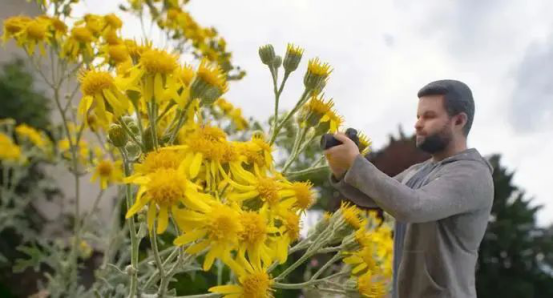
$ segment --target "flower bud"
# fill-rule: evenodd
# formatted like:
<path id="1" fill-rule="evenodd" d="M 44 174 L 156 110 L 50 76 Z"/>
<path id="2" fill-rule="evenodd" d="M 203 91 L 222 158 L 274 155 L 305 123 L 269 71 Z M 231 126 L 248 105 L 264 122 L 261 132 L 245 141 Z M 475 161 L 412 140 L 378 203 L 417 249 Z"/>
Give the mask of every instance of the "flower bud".
<path id="1" fill-rule="evenodd" d="M 139 157 L 141 153 L 141 149 L 140 146 L 134 143 L 128 143 L 125 147 L 128 157 L 129 160 L 131 161 L 135 161 Z"/>
<path id="2" fill-rule="evenodd" d="M 144 131 L 143 133 L 142 140 L 146 152 L 149 152 L 153 150 L 154 149 L 153 136 L 152 137 L 151 127 L 147 127 Z"/>
<path id="3" fill-rule="evenodd" d="M 287 49 L 287 51 L 283 62 L 283 66 L 285 70 L 285 72 L 290 73 L 296 70 L 301 60 L 303 53 L 304 50 L 298 47 L 296 47 L 292 44 L 288 44 Z"/>
<path id="4" fill-rule="evenodd" d="M 307 89 L 312 90 L 319 92 L 325 87 L 326 81 L 328 77 L 332 71 L 328 63 L 323 63 L 317 58 L 310 60 L 308 64 L 308 69 L 304 77 L 304 84 Z"/>
<path id="5" fill-rule="evenodd" d="M 263 63 L 269 66 L 272 64 L 275 58 L 275 52 L 273 46 L 269 44 L 266 45 L 259 48 L 259 55 Z"/>
<path id="6" fill-rule="evenodd" d="M 276 56 L 273 61 L 272 64 L 272 65 L 275 70 L 279 68 L 282 64 L 282 60 L 281 56 Z"/>
<path id="7" fill-rule="evenodd" d="M 132 265 L 128 265 L 125 269 L 125 272 L 129 275 L 133 275 L 137 272 L 136 267 L 135 269 Z"/>
<path id="8" fill-rule="evenodd" d="M 108 135 L 109 139 L 114 146 L 117 147 L 121 147 L 125 146 L 128 140 L 128 138 L 127 134 L 121 125 L 115 124 L 111 124 L 109 129 L 108 131 Z"/>

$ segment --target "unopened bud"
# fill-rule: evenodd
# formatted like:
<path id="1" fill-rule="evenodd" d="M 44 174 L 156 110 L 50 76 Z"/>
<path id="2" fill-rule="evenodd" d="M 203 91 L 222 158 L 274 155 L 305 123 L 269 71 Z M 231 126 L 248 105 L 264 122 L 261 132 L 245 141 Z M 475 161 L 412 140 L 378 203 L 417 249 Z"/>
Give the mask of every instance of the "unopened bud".
<path id="1" fill-rule="evenodd" d="M 125 146 L 128 140 L 128 138 L 127 134 L 121 125 L 115 124 L 111 124 L 110 127 L 108 131 L 108 135 L 109 139 L 111 142 L 115 147 L 121 147 Z"/>
<path id="2" fill-rule="evenodd" d="M 129 275 L 133 275 L 136 274 L 137 270 L 131 265 L 129 265 L 125 268 L 125 272 Z"/>
<path id="3" fill-rule="evenodd" d="M 131 161 L 135 161 L 139 157 L 141 153 L 141 149 L 140 146 L 135 143 L 128 143 L 125 147 L 128 157 L 129 160 Z"/>
<path id="4" fill-rule="evenodd" d="M 259 55 L 263 63 L 269 66 L 272 64 L 275 58 L 275 53 L 274 49 L 272 45 L 268 44 L 259 48 Z"/>
<path id="5" fill-rule="evenodd" d="M 282 60 L 281 56 L 276 56 L 273 61 L 272 64 L 272 65 L 274 69 L 278 69 L 282 64 Z"/>
<path id="6" fill-rule="evenodd" d="M 286 72 L 290 73 L 296 70 L 301 60 L 303 53 L 304 50 L 298 47 L 296 47 L 292 44 L 288 44 L 287 49 L 287 51 L 283 62 L 283 66 Z"/>

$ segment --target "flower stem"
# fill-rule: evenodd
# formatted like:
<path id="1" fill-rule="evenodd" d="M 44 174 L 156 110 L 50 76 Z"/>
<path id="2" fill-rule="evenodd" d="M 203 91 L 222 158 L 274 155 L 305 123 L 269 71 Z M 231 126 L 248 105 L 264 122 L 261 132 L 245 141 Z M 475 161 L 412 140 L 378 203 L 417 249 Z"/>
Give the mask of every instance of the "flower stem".
<path id="1" fill-rule="evenodd" d="M 339 253 L 337 253 L 322 266 L 312 277 L 311 280 L 315 280 L 322 274 L 323 274 L 326 269 L 327 269 L 337 261 L 341 259 L 341 254 Z"/>
<path id="2" fill-rule="evenodd" d="M 278 124 L 273 132 L 273 134 L 270 142 L 271 146 L 275 141 L 278 134 L 287 121 L 296 113 L 299 108 L 303 106 L 308 97 L 309 93 L 311 90 L 306 88 L 303 93 L 296 105 L 286 116 L 284 120 Z"/>
<path id="3" fill-rule="evenodd" d="M 133 273 L 129 273 L 130 277 L 130 286 L 129 293 L 128 297 L 132 298 L 137 296 L 138 284 L 138 251 L 139 243 L 135 226 L 134 216 L 127 219 L 127 223 L 129 227 L 131 242 L 131 265 L 133 269 Z M 124 169 L 126 177 L 130 176 L 131 172 L 130 165 L 124 148 L 120 148 L 121 154 L 124 160 Z M 130 183 L 125 185 L 126 191 L 126 198 L 127 210 L 131 209 L 132 203 L 132 192 Z"/>

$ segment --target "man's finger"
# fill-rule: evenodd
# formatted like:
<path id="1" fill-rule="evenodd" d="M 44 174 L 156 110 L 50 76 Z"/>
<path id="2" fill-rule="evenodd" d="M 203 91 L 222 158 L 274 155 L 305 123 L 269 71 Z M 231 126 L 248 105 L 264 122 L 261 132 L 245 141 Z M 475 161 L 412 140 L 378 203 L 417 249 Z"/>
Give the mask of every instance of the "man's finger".
<path id="1" fill-rule="evenodd" d="M 354 143 L 348 136 L 343 133 L 335 133 L 334 136 L 337 140 L 341 141 L 343 144 L 347 144 Z"/>

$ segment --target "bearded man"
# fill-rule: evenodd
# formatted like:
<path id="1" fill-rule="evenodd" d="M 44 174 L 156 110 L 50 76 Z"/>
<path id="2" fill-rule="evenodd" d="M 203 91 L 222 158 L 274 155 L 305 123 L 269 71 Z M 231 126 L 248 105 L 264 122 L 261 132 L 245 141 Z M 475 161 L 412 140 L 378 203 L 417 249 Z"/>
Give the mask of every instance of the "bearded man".
<path id="1" fill-rule="evenodd" d="M 494 197 L 494 190 L 491 165 L 473 148 L 467 148 L 467 138 L 473 123 L 475 108 L 472 92 L 466 84 L 455 80 L 442 80 L 428 83 L 418 93 L 419 101 L 415 126 L 417 147 L 431 154 L 432 158 L 422 163 L 414 165 L 393 178 L 383 173 L 361 155 L 355 143 L 340 132 L 334 136 L 343 143 L 324 151 L 332 173 L 331 183 L 346 197 L 361 207 L 379 207 L 395 218 L 393 276 L 393 297 L 476 297 L 475 280 L 475 269 L 478 256 L 478 250 L 487 226 Z"/>

